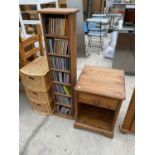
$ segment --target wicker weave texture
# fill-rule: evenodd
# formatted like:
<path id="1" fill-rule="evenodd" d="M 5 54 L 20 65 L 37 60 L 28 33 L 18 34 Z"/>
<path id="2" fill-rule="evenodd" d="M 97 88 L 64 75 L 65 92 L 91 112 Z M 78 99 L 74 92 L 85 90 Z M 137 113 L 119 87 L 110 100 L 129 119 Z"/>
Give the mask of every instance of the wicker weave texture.
<path id="1" fill-rule="evenodd" d="M 28 98 L 33 101 L 42 103 L 43 104 L 50 104 L 52 101 L 52 92 L 50 88 L 47 92 L 40 92 L 36 91 L 38 92 L 34 91 L 33 91 L 26 89 L 26 93 Z"/>
<path id="2" fill-rule="evenodd" d="M 48 65 L 47 58 L 42 56 L 41 56 L 35 60 L 24 67 L 20 70 L 20 74 L 24 87 L 30 90 L 42 92 L 46 92 L 51 86 L 51 82 L 50 73 Z"/>

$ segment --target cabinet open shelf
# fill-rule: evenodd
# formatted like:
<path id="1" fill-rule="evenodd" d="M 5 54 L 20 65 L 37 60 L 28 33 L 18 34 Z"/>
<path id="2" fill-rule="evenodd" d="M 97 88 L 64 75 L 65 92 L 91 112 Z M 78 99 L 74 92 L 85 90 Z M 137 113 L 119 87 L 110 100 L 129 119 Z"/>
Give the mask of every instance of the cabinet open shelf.
<path id="1" fill-rule="evenodd" d="M 71 98 L 71 96 L 60 93 L 54 92 L 54 95 L 62 96 Z"/>
<path id="2" fill-rule="evenodd" d="M 51 68 L 51 71 L 54 71 L 67 73 L 69 74 L 70 72 L 71 71 L 59 69 L 55 68 Z"/>
<path id="3" fill-rule="evenodd" d="M 71 107 L 73 106 L 62 103 L 57 102 L 54 104 L 62 106 L 69 108 L 73 108 Z"/>
<path id="4" fill-rule="evenodd" d="M 79 104 L 80 108 L 77 120 L 75 122 L 75 126 L 78 127 L 82 127 L 86 128 L 90 130 L 95 130 L 102 134 L 104 130 L 104 134 L 106 132 L 113 132 L 113 121 L 115 113 L 115 111 L 106 109 L 105 108 L 101 108 L 90 105 L 85 104 L 81 103 Z"/>
<path id="5" fill-rule="evenodd" d="M 51 81 L 55 84 L 59 84 L 68 86 L 72 86 L 70 85 L 72 84 L 60 82 L 56 81 Z"/>
<path id="6" fill-rule="evenodd" d="M 67 115 L 59 112 L 55 112 L 55 115 L 61 117 L 73 120 L 74 119 L 71 115 Z"/>

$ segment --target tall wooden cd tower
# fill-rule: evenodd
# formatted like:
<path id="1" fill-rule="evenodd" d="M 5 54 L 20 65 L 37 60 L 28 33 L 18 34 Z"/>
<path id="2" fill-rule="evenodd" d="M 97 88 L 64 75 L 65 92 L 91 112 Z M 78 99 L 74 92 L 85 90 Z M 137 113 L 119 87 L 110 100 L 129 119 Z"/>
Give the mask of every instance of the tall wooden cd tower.
<path id="1" fill-rule="evenodd" d="M 54 104 L 55 111 L 54 109 L 54 114 L 60 116 L 71 119 L 74 118 L 74 112 L 75 108 L 74 101 L 74 88 L 76 80 L 76 74 L 77 70 L 76 65 L 77 45 L 76 34 L 76 14 L 78 11 L 78 9 L 68 8 L 48 8 L 40 10 L 39 9 L 40 16 L 41 14 L 41 19 L 43 30 L 44 39 L 46 51 L 48 58 L 48 62 L 50 67 L 52 83 L 52 87 Z"/>

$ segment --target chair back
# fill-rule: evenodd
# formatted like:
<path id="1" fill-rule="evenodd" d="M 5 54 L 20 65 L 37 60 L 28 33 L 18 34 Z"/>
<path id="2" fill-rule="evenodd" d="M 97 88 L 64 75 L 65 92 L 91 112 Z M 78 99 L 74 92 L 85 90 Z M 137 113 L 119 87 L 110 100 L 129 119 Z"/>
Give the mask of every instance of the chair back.
<path id="1" fill-rule="evenodd" d="M 93 21 L 94 20 L 89 21 L 91 20 L 86 20 L 87 29 L 88 33 L 88 36 L 94 37 L 92 36 L 97 37 L 103 37 L 105 33 L 104 30 L 105 32 L 105 27 L 104 29 L 101 23 L 102 22 L 96 22 L 95 20 Z M 93 18 L 91 19 L 95 19 L 97 18 Z"/>
<path id="2" fill-rule="evenodd" d="M 26 65 L 30 62 L 37 58 L 37 54 L 38 52 L 40 56 L 43 56 L 44 55 L 42 41 L 42 37 L 41 28 L 39 24 L 35 27 L 37 27 L 37 35 L 34 35 L 28 38 L 24 39 L 21 38 L 21 36 L 19 36 L 19 52 L 21 67 L 22 67 Z M 39 46 L 37 47 L 35 47 L 35 43 L 37 43 L 37 41 Z"/>

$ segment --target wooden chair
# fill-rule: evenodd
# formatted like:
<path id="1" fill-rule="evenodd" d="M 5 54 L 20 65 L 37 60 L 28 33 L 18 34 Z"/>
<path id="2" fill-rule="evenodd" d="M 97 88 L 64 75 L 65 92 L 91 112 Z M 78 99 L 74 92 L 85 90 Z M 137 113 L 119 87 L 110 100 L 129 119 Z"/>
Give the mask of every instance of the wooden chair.
<path id="1" fill-rule="evenodd" d="M 37 52 L 39 52 L 39 55 L 42 56 L 44 55 L 43 47 L 42 42 L 42 36 L 41 29 L 40 25 L 35 26 L 37 27 L 37 35 L 34 35 L 28 38 L 24 39 L 21 38 L 21 36 L 19 36 L 19 48 L 20 64 L 20 68 L 26 65 L 30 62 L 37 58 Z M 40 47 L 35 47 L 35 43 L 38 42 L 39 46 Z"/>

